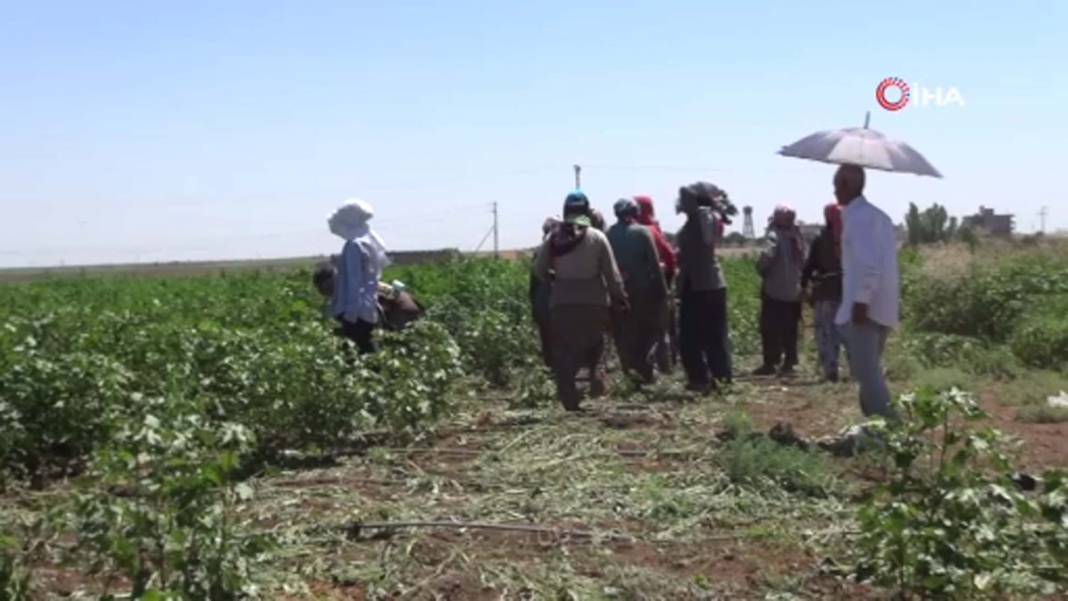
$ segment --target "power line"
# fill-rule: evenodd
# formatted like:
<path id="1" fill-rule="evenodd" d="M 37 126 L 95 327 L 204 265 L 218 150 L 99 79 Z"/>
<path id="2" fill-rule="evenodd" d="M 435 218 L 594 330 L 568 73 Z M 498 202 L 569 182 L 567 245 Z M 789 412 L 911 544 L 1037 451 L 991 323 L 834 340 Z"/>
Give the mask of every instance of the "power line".
<path id="1" fill-rule="evenodd" d="M 696 171 L 723 172 L 734 171 L 730 169 L 716 168 L 707 166 L 695 165 L 686 166 L 682 165 L 636 165 L 614 164 L 588 164 L 583 166 L 594 169 L 609 170 L 650 170 L 673 171 Z"/>
<path id="2" fill-rule="evenodd" d="M 488 239 L 490 235 L 494 233 L 496 228 L 492 225 L 491 227 L 476 247 L 474 251 L 476 253 L 480 251 L 482 247 Z"/>

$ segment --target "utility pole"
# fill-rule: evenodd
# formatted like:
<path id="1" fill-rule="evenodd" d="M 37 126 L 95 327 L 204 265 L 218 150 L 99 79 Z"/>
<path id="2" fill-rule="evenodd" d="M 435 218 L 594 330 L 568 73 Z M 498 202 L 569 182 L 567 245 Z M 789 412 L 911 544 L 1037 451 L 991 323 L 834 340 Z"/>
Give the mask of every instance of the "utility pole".
<path id="1" fill-rule="evenodd" d="M 1040 222 L 1040 232 L 1044 234 L 1046 229 L 1046 220 L 1048 213 L 1048 207 L 1043 206 L 1039 212 Z"/>
<path id="2" fill-rule="evenodd" d="M 499 232 L 498 209 L 498 204 L 495 200 L 492 207 L 493 211 L 493 226 L 494 248 L 494 258 L 500 258 L 499 249 Z"/>
<path id="3" fill-rule="evenodd" d="M 577 190 L 581 189 L 581 166 L 577 164 L 574 165 L 575 183 L 575 189 Z"/>

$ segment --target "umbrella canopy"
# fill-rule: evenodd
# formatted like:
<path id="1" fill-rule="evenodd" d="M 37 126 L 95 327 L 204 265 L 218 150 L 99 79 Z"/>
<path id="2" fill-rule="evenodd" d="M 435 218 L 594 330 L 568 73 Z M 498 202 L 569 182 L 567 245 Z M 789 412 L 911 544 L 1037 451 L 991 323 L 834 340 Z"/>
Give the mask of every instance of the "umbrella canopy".
<path id="1" fill-rule="evenodd" d="M 783 148 L 779 151 L 780 155 L 807 159 L 836 164 L 850 164 L 888 171 L 942 177 L 939 171 L 932 166 L 920 153 L 905 143 L 888 138 L 878 131 L 868 129 L 866 125 L 862 128 L 849 128 L 815 133 Z"/>

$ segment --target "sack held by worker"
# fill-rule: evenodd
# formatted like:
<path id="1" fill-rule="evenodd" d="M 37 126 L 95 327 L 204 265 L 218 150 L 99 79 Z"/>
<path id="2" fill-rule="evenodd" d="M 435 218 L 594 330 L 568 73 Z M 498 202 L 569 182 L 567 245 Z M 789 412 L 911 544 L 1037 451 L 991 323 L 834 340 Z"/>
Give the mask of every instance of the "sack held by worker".
<path id="1" fill-rule="evenodd" d="M 395 280 L 391 283 L 379 282 L 377 296 L 381 326 L 388 330 L 399 331 L 422 316 L 426 310 L 409 292 L 402 282 Z M 336 271 L 336 260 L 333 256 L 330 261 L 325 261 L 319 264 L 312 274 L 312 281 L 314 286 L 321 295 L 328 299 L 332 297 L 335 291 Z"/>

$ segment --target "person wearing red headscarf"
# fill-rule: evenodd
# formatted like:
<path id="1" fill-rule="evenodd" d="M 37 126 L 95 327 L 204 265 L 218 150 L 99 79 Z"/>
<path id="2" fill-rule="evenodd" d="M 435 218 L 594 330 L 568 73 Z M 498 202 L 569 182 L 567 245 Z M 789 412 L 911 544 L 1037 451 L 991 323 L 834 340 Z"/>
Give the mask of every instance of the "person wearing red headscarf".
<path id="1" fill-rule="evenodd" d="M 665 237 L 655 216 L 653 200 L 647 196 L 635 196 L 634 199 L 639 208 L 638 223 L 649 228 L 653 235 L 659 259 L 669 286 L 674 279 L 677 267 L 675 251 Z"/>
<path id="2" fill-rule="evenodd" d="M 654 203 L 650 196 L 635 196 L 634 200 L 639 208 L 638 223 L 648 228 L 653 235 L 658 258 L 669 290 L 675 278 L 677 269 L 677 257 L 674 249 L 668 241 L 655 217 Z M 674 299 L 670 299 L 666 304 L 667 313 L 662 321 L 664 325 L 664 330 L 661 334 L 654 350 L 657 366 L 662 373 L 670 373 L 676 356 L 674 352 L 676 335 L 676 308 Z"/>
<path id="3" fill-rule="evenodd" d="M 801 287 L 807 291 L 811 282 L 811 290 L 808 294 L 813 306 L 816 340 L 823 377 L 828 381 L 835 382 L 839 380 L 839 356 L 842 345 L 838 328 L 834 322 L 842 299 L 842 277 L 841 254 L 843 224 L 841 207 L 835 202 L 824 207 L 825 226 L 812 245 L 802 272 Z"/>

